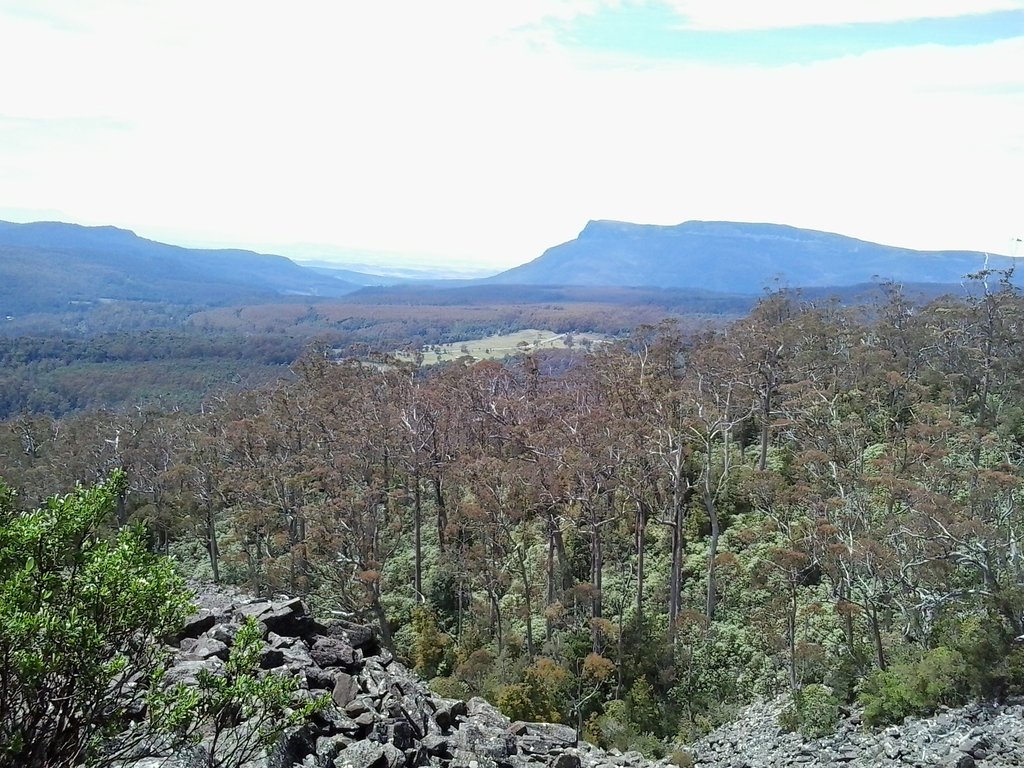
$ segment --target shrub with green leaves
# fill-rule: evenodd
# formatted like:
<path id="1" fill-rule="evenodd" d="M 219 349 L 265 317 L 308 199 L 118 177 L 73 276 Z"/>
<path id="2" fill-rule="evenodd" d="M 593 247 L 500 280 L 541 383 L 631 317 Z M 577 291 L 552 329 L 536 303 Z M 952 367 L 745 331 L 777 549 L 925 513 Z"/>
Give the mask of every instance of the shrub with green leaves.
<path id="1" fill-rule="evenodd" d="M 566 698 L 566 687 L 569 681 L 569 671 L 550 658 L 542 657 L 524 672 L 521 682 L 505 686 L 497 697 L 497 704 L 500 710 L 511 719 L 536 722 L 561 722 L 563 718 L 559 706 Z"/>
<path id="2" fill-rule="evenodd" d="M 605 703 L 601 713 L 594 713 L 588 720 L 585 731 L 586 739 L 605 749 L 617 749 L 623 752 L 627 750 L 637 734 L 628 719 L 627 703 L 619 698 Z"/>
<path id="3" fill-rule="evenodd" d="M 950 616 L 939 622 L 937 634 L 941 639 L 941 645 L 958 652 L 970 668 L 970 695 L 982 698 L 998 697 L 1011 683 L 1010 659 L 1012 652 L 1012 633 L 1002 623 L 977 612 L 965 612 Z"/>
<path id="4" fill-rule="evenodd" d="M 660 735 L 662 731 L 662 709 L 656 700 L 653 688 L 648 680 L 644 677 L 639 677 L 633 683 L 626 695 L 627 710 L 629 722 L 639 733 L 652 733 Z"/>
<path id="5" fill-rule="evenodd" d="M 448 676 L 438 676 L 429 681 L 429 685 L 432 692 L 438 696 L 450 699 L 468 700 L 471 695 L 469 687 L 462 681 L 454 677 Z"/>
<path id="6" fill-rule="evenodd" d="M 224 768 L 245 764 L 273 746 L 287 729 L 302 725 L 329 703 L 329 697 L 325 696 L 298 704 L 293 700 L 299 685 L 294 677 L 260 673 L 260 659 L 264 646 L 260 625 L 250 617 L 236 635 L 223 672 L 200 671 L 195 687 L 180 683 L 169 689 L 160 690 L 160 680 L 156 681 L 150 700 L 150 717 L 157 727 L 175 737 L 176 743 L 194 745 L 204 740 L 210 768 Z"/>
<path id="7" fill-rule="evenodd" d="M 413 636 L 410 655 L 416 672 L 427 679 L 432 678 L 447 671 L 445 662 L 452 645 L 452 640 L 448 635 L 440 631 L 436 616 L 430 608 L 419 604 L 411 611 L 411 625 Z"/>
<path id="8" fill-rule="evenodd" d="M 642 731 L 630 718 L 630 705 L 628 701 L 620 700 L 613 700 L 606 703 L 601 714 L 596 713 L 588 719 L 584 733 L 585 738 L 606 749 L 616 749 L 622 752 L 634 750 L 640 752 L 649 759 L 659 759 L 665 756 L 667 751 L 666 744 L 653 733 Z"/>
<path id="9" fill-rule="evenodd" d="M 1016 647 L 1009 650 L 1005 660 L 1007 693 L 1018 696 L 1024 694 L 1024 648 L 1020 647 Z"/>
<path id="10" fill-rule="evenodd" d="M 0 482 L 0 761 L 0 768 L 32 766 L 59 768 L 85 763 L 108 764 L 119 758 L 111 740 L 141 708 L 149 680 L 163 669 L 167 661 L 156 639 L 173 633 L 191 610 L 190 595 L 168 561 L 148 552 L 146 532 L 134 526 L 114 532 L 108 528 L 116 502 L 125 487 L 125 476 L 118 471 L 108 482 L 49 499 L 45 507 L 24 513 L 16 508 L 14 494 Z"/>
<path id="11" fill-rule="evenodd" d="M 958 651 L 942 646 L 926 653 L 916 665 L 913 677 L 913 691 L 915 701 L 924 713 L 929 713 L 941 705 L 956 705 L 966 700 L 973 673 L 963 655 Z"/>
<path id="12" fill-rule="evenodd" d="M 858 699 L 863 706 L 865 722 L 870 725 L 880 725 L 897 722 L 908 716 L 929 714 L 941 705 L 954 705 L 964 702 L 969 691 L 972 672 L 961 652 L 942 646 L 928 652 L 918 660 L 899 664 L 887 670 L 878 670 L 862 680 L 858 692 Z"/>
<path id="13" fill-rule="evenodd" d="M 781 730 L 786 733 L 794 733 L 798 731 L 800 727 L 800 717 L 795 703 L 792 703 L 781 711 L 778 717 L 778 724 Z"/>
<path id="14" fill-rule="evenodd" d="M 810 684 L 801 689 L 796 696 L 799 731 L 807 738 L 820 738 L 830 734 L 834 731 L 839 719 L 839 701 L 828 687 L 820 684 Z"/>
<path id="15" fill-rule="evenodd" d="M 873 726 L 898 722 L 915 713 L 916 709 L 908 684 L 901 672 L 895 669 L 877 670 L 862 680 L 858 687 L 858 700 L 864 709 L 863 715 L 866 723 Z"/>

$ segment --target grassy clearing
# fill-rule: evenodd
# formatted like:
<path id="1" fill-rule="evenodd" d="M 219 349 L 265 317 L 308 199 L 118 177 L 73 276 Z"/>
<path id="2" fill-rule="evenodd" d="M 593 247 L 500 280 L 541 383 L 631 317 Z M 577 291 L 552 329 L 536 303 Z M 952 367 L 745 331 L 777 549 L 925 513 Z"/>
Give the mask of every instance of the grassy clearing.
<path id="1" fill-rule="evenodd" d="M 528 329 L 509 334 L 496 335 L 449 344 L 426 345 L 422 350 L 424 366 L 444 361 L 449 361 L 468 355 L 477 360 L 490 359 L 499 359 L 540 349 L 565 348 L 571 345 L 579 347 L 587 347 L 607 342 L 609 337 L 593 333 L 557 333 L 547 330 Z M 405 354 L 398 354 L 401 359 L 411 360 L 412 356 Z"/>

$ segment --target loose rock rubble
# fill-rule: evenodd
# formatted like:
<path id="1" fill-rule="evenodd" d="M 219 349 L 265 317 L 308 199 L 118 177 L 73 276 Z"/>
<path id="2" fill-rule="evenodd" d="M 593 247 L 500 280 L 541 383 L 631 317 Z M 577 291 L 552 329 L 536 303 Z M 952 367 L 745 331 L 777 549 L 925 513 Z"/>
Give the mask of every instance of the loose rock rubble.
<path id="1" fill-rule="evenodd" d="M 298 679 L 301 697 L 329 694 L 332 702 L 306 727 L 288 732 L 268 755 L 244 768 L 417 768 L 665 768 L 670 760 L 650 761 L 637 752 L 607 752 L 577 739 L 574 728 L 556 724 L 513 722 L 482 698 L 461 701 L 439 697 L 379 643 L 372 629 L 340 620 L 316 621 L 298 599 L 267 601 L 215 593 L 201 596 L 202 607 L 175 638 L 177 656 L 166 680 L 193 682 L 201 669 L 220 670 L 243 621 L 252 616 L 264 626 L 266 642 L 260 665 L 271 674 L 288 674 Z M 676 753 L 676 762 L 701 768 L 868 768 L 895 766 L 957 768 L 1000 768 L 1024 765 L 1024 702 L 973 704 L 877 731 L 865 728 L 854 712 L 841 721 L 834 735 L 811 741 L 779 729 L 778 716 L 787 703 L 782 698 L 748 707 L 740 719 Z M 132 763 L 132 768 L 199 768 L 207 764 L 202 746 L 194 752 L 167 759 L 146 758 Z"/>
<path id="2" fill-rule="evenodd" d="M 714 732 L 694 745 L 695 766 L 699 768 L 867 768 L 901 766 L 917 768 L 1002 768 L 1006 766 L 1024 766 L 1024 703 L 986 704 L 974 703 L 961 708 L 948 710 L 927 718 L 909 719 L 900 725 L 877 730 L 866 729 L 855 712 L 840 721 L 835 733 L 824 738 L 806 741 L 798 734 L 782 732 L 777 717 L 786 704 L 784 698 L 773 702 L 757 704 L 747 708 L 739 720 Z"/>
<path id="3" fill-rule="evenodd" d="M 613 754 L 576 740 L 575 729 L 563 725 L 514 722 L 480 697 L 467 702 L 435 696 L 424 682 L 381 647 L 372 629 L 340 620 L 319 621 L 308 615 L 301 600 L 225 600 L 222 594 L 201 597 L 202 606 L 176 637 L 177 657 L 166 678 L 169 683 L 194 682 L 200 670 L 218 671 L 228 656 L 234 636 L 244 620 L 252 616 L 265 628 L 266 645 L 260 666 L 271 674 L 292 674 L 299 682 L 301 697 L 329 694 L 332 702 L 307 727 L 289 732 L 266 757 L 246 768 L 413 768 L 420 766 L 448 768 L 618 768 L 653 765 L 637 753 Z M 194 752 L 167 759 L 147 758 L 133 762 L 133 768 L 193 768 L 206 764 L 202 745 Z"/>

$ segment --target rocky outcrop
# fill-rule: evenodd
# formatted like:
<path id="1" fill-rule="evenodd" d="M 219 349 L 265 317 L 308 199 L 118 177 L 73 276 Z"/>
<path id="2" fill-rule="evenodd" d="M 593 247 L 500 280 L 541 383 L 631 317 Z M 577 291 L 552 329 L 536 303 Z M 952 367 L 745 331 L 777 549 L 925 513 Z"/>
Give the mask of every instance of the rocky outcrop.
<path id="1" fill-rule="evenodd" d="M 200 670 L 220 670 L 242 621 L 251 616 L 263 626 L 266 643 L 260 666 L 270 674 L 285 674 L 297 678 L 300 698 L 329 695 L 331 702 L 307 727 L 288 732 L 267 756 L 245 768 L 487 768 L 665 768 L 669 761 L 648 761 L 640 753 L 605 752 L 578 739 L 574 728 L 556 724 L 513 722 L 482 698 L 463 701 L 439 697 L 380 644 L 372 629 L 340 620 L 317 621 L 299 600 L 259 601 L 219 593 L 201 595 L 202 607 L 175 638 L 176 658 L 166 680 L 192 682 Z M 1000 768 L 1024 765 L 1024 703 L 976 704 L 879 730 L 866 729 L 855 713 L 848 714 L 831 736 L 811 741 L 780 729 L 778 716 L 787 703 L 782 698 L 748 707 L 739 719 L 675 754 L 676 763 L 701 768 L 878 768 L 894 766 L 961 768 Z M 171 760 L 144 759 L 132 763 L 132 768 L 194 768 L 205 765 L 201 747 L 197 753 L 179 755 Z"/>
<path id="2" fill-rule="evenodd" d="M 268 755 L 247 768 L 414 768 L 419 765 L 446 768 L 617 768 L 653 765 L 637 753 L 611 754 L 578 740 L 574 729 L 563 725 L 513 722 L 485 700 L 476 697 L 467 702 L 435 696 L 426 684 L 382 647 L 371 629 L 340 620 L 319 621 L 310 616 L 300 600 L 264 601 L 226 598 L 222 594 L 201 596 L 201 608 L 175 638 L 176 659 L 166 679 L 170 682 L 193 682 L 201 669 L 215 672 L 222 667 L 240 625 L 251 616 L 263 626 L 266 643 L 260 666 L 270 674 L 287 674 L 297 678 L 300 698 L 329 695 L 331 702 L 307 727 L 289 732 Z M 133 768 L 189 768 L 203 764 L 202 746 L 196 753 L 177 755 L 171 761 L 146 758 L 133 763 Z"/>
<path id="3" fill-rule="evenodd" d="M 903 724 L 878 730 L 866 729 L 857 714 L 852 713 L 840 722 L 835 733 L 822 739 L 804 740 L 799 734 L 782 732 L 777 717 L 786 704 L 783 699 L 748 707 L 737 721 L 712 733 L 694 745 L 695 766 L 699 768 L 891 768 L 895 766 L 910 766 L 914 768 L 999 768 L 1024 765 L 1024 703 L 986 704 L 974 703 L 962 708 L 946 710 L 928 718 L 909 719 Z"/>

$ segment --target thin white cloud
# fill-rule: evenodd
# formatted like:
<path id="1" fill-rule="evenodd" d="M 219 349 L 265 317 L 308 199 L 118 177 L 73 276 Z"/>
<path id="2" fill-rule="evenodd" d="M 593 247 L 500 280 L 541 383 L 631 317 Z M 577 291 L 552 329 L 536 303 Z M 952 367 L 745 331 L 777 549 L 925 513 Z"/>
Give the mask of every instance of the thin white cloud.
<path id="1" fill-rule="evenodd" d="M 414 3 L 124 2 L 90 1 L 90 13 L 74 4 L 31 1 L 32 14 L 11 15 L 12 3 L 0 0 L 0 69 L 17 75 L 0 81 L 0 216 L 45 209 L 84 223 L 112 223 L 169 239 L 257 247 L 293 242 L 320 242 L 366 250 L 433 254 L 505 266 L 533 258 L 550 245 L 572 238 L 590 217 L 673 224 L 691 218 L 774 221 L 824 229 L 909 246 L 1005 249 L 1008 235 L 1023 230 L 1018 202 L 1024 171 L 1020 117 L 1024 112 L 1024 38 L 963 47 L 920 46 L 777 69 L 589 58 L 510 33 L 551 16 L 594 12 L 595 3 Z"/>
<path id="2" fill-rule="evenodd" d="M 947 18 L 1003 11 L 1024 9 L 1022 0 L 854 0 L 775 0 L 769 2 L 755 0 L 667 0 L 682 18 L 686 27 L 691 29 L 724 31 L 734 30 L 773 29 L 879 22 L 895 22 L 934 18 Z"/>

